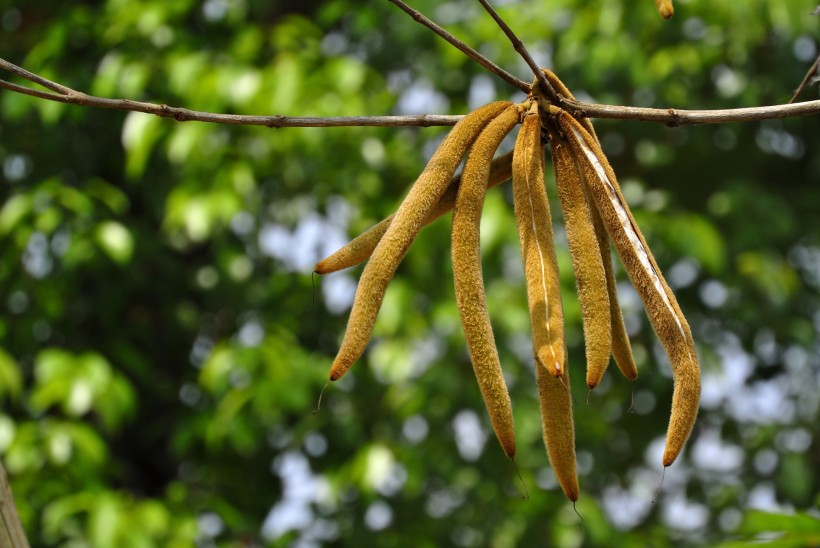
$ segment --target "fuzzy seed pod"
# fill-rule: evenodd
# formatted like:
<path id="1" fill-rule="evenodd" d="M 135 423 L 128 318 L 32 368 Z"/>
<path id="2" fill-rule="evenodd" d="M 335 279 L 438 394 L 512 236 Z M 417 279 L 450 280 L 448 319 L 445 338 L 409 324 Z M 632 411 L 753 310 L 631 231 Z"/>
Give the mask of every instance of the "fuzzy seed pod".
<path id="1" fill-rule="evenodd" d="M 548 457 L 556 477 L 568 499 L 574 502 L 579 499 L 579 486 L 576 465 L 574 427 L 569 372 L 565 366 L 563 376 L 557 378 L 551 375 L 542 367 L 536 366 L 536 378 L 539 396 L 543 435 Z"/>
<path id="2" fill-rule="evenodd" d="M 598 242 L 606 279 L 610 306 L 611 330 L 611 352 L 621 373 L 628 379 L 633 381 L 637 379 L 638 373 L 624 321 L 623 315 L 617 297 L 617 290 L 608 236 L 602 219 L 592 196 L 587 191 L 587 196 L 590 203 L 595 232 Z M 592 372 L 588 368 L 586 381 L 589 388 L 593 390 L 600 382 L 606 369 Z"/>
<path id="3" fill-rule="evenodd" d="M 569 143 L 562 139 L 558 132 L 553 130 L 551 134 L 551 154 L 553 161 L 556 184 L 565 222 L 566 233 L 576 279 L 577 290 L 582 312 L 588 378 L 600 379 L 608 364 L 611 351 L 611 333 L 612 323 L 610 313 L 609 293 L 599 243 L 595 232 L 590 204 L 588 203 L 583 178 L 583 173 L 576 164 L 576 156 Z"/>
<path id="4" fill-rule="evenodd" d="M 480 253 L 480 222 L 492 157 L 501 142 L 518 122 L 521 110 L 515 106 L 510 106 L 486 127 L 473 145 L 466 161 L 452 219 L 452 257 L 456 298 L 469 351 L 475 374 L 496 435 L 506 455 L 512 459 L 515 454 L 515 441 L 510 397 L 503 376 L 487 308 Z"/>
<path id="5" fill-rule="evenodd" d="M 607 283 L 608 296 L 610 308 L 611 328 L 611 352 L 622 374 L 629 380 L 635 380 L 638 374 L 622 313 L 619 303 L 608 237 L 596 205 L 594 199 L 586 193 L 598 243 L 600 248 L 602 264 Z M 558 77 L 548 69 L 541 69 L 545 76 L 558 93 L 568 99 L 574 99 L 573 95 Z M 590 390 L 598 385 L 607 367 L 608 363 L 602 368 L 588 368 L 586 381 Z M 587 131 L 594 141 L 599 142 L 593 126 L 589 118 L 584 118 L 578 121 Z"/>
<path id="6" fill-rule="evenodd" d="M 448 186 L 464 154 L 484 127 L 512 103 L 501 101 L 488 104 L 470 113 L 453 128 L 441 144 L 395 214 L 389 227 L 374 250 L 360 278 L 344 338 L 329 375 L 331 381 L 338 380 L 364 352 L 368 342 L 389 281 L 421 228 L 430 211 L 435 208 Z"/>
<path id="7" fill-rule="evenodd" d="M 357 265 L 369 258 L 391 224 L 394 215 L 393 213 L 352 240 L 347 244 L 315 265 L 314 272 L 318 274 L 327 274 Z M 453 208 L 461 178 L 461 173 L 452 178 L 445 192 L 436 206 L 423 221 L 425 227 Z M 512 153 L 507 153 L 493 160 L 490 172 L 488 188 L 496 186 L 510 179 L 511 171 Z"/>
<path id="8" fill-rule="evenodd" d="M 513 162 L 513 201 L 520 242 L 526 282 L 534 352 L 539 367 L 544 367 L 554 376 L 562 376 L 565 352 L 564 331 L 560 284 L 554 245 L 552 224 L 549 205 L 544 184 L 544 150 L 541 140 L 541 125 L 535 101 L 525 117 L 515 144 Z"/>
<path id="9" fill-rule="evenodd" d="M 666 283 L 620 191 L 615 174 L 597 143 L 578 122 L 566 113 L 558 112 L 557 119 L 562 131 L 568 138 L 585 176 L 590 195 L 594 197 L 610 237 L 636 289 L 643 301 L 650 321 L 669 358 L 675 383 L 663 465 L 668 466 L 672 464 L 684 446 L 696 419 L 700 396 L 700 373 L 696 350 L 689 326 L 672 292 Z"/>

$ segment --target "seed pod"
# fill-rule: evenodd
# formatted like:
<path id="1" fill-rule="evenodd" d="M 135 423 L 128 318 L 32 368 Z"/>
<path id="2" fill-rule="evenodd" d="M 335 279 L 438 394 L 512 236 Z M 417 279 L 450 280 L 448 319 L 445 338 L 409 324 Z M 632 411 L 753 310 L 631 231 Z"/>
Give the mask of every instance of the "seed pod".
<path id="1" fill-rule="evenodd" d="M 344 338 L 329 375 L 331 381 L 338 380 L 364 352 L 368 342 L 389 281 L 424 223 L 424 219 L 440 200 L 465 153 L 485 126 L 512 103 L 501 101 L 488 104 L 470 113 L 455 126 L 443 141 L 402 203 L 384 235 L 374 250 L 360 278 Z"/>
<path id="2" fill-rule="evenodd" d="M 316 264 L 314 272 L 318 274 L 327 274 L 354 266 L 368 259 L 392 222 L 393 213 L 355 238 L 331 255 Z M 451 181 L 439 202 L 423 221 L 425 227 L 453 208 L 461 178 L 461 174 L 457 174 Z M 512 153 L 507 153 L 493 160 L 490 171 L 488 188 L 496 186 L 510 179 L 511 171 Z"/>
<path id="3" fill-rule="evenodd" d="M 563 376 L 557 378 L 551 375 L 542 367 L 536 366 L 536 378 L 539 396 L 543 436 L 549 460 L 558 481 L 568 499 L 574 502 L 579 499 L 579 487 L 576 466 L 574 427 L 569 372 L 566 366 L 562 368 Z M 563 360 L 566 364 L 566 355 Z"/>
<path id="4" fill-rule="evenodd" d="M 483 130 L 473 146 L 466 161 L 452 219 L 452 257 L 456 298 L 468 348 L 476 377 L 496 435 L 506 455 L 512 459 L 515 454 L 515 443 L 511 402 L 503 376 L 487 308 L 480 253 L 480 222 L 492 157 L 502 140 L 519 121 L 520 109 L 511 105 Z"/>
<path id="5" fill-rule="evenodd" d="M 617 288 L 613 268 L 609 240 L 604 224 L 593 198 L 587 193 L 587 198 L 592 206 L 591 210 L 595 231 L 599 246 L 606 279 L 610 307 L 611 329 L 611 352 L 620 371 L 626 378 L 633 381 L 637 379 L 638 373 L 617 295 Z M 593 389 L 599 384 L 606 369 L 597 372 L 588 370 L 586 380 L 588 388 Z"/>
<path id="6" fill-rule="evenodd" d="M 660 15 L 666 19 L 668 19 L 672 17 L 674 13 L 674 9 L 673 7 L 672 0 L 655 0 L 655 4 L 658 11 Z"/>
<path id="7" fill-rule="evenodd" d="M 684 446 L 696 419 L 700 395 L 700 373 L 696 350 L 689 326 L 672 292 L 666 283 L 620 191 L 615 174 L 597 143 L 576 120 L 562 111 L 556 115 L 562 131 L 568 138 L 583 171 L 590 195 L 594 197 L 608 232 L 636 289 L 643 301 L 650 321 L 669 358 L 675 383 L 663 465 L 670 466 Z"/>
<path id="8" fill-rule="evenodd" d="M 617 365 L 624 376 L 630 380 L 635 380 L 638 374 L 618 298 L 615 278 L 613 269 L 608 236 L 594 200 L 587 194 L 587 200 L 590 205 L 590 211 L 601 253 L 602 264 L 607 283 L 608 296 L 610 308 L 611 327 L 611 351 Z M 558 77 L 548 69 L 541 69 L 547 79 L 559 94 L 568 99 L 574 99 L 573 95 Z M 586 382 L 591 389 L 598 385 L 609 363 L 602 368 L 592 370 L 588 366 Z M 587 131 L 594 141 L 599 142 L 593 126 L 589 118 L 584 118 L 578 121 Z"/>
<path id="9" fill-rule="evenodd" d="M 550 209 L 544 184 L 544 151 L 541 141 L 541 126 L 536 103 L 525 116 L 515 144 L 512 170 L 513 174 L 513 201 L 520 242 L 526 282 L 534 351 L 539 367 L 544 367 L 554 376 L 562 375 L 565 351 L 563 316 L 558 268 L 555 253 Z"/>
<path id="10" fill-rule="evenodd" d="M 555 175 L 556 185 L 565 222 L 566 233 L 576 279 L 577 290 L 582 313 L 588 378 L 600 379 L 608 364 L 611 351 L 611 333 L 612 323 L 610 313 L 609 293 L 599 243 L 595 233 L 590 204 L 587 200 L 582 172 L 576 164 L 576 155 L 570 146 L 554 128 L 551 132 L 551 153 Z"/>

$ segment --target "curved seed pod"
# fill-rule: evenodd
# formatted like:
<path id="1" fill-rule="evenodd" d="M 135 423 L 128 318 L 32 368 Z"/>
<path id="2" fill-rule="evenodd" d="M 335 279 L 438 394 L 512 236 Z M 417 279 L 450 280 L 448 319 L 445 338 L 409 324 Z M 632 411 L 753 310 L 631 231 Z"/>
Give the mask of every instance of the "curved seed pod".
<path id="1" fill-rule="evenodd" d="M 674 9 L 673 7 L 672 0 L 655 0 L 655 4 L 658 11 L 660 15 L 666 19 L 668 19 L 672 17 L 674 13 Z"/>
<path id="2" fill-rule="evenodd" d="M 576 164 L 576 155 L 568 143 L 552 128 L 551 151 L 557 189 L 564 218 L 568 243 L 576 279 L 577 290 L 582 312 L 587 366 L 587 379 L 600 379 L 608 364 L 611 351 L 611 332 L 612 326 L 608 287 L 599 244 L 594 228 L 590 204 L 588 203 L 583 180 L 583 174 Z"/>
<path id="3" fill-rule="evenodd" d="M 608 232 L 638 293 L 641 297 L 652 325 L 669 358 L 675 382 L 669 427 L 663 461 L 664 466 L 671 465 L 684 446 L 696 419 L 700 396 L 700 373 L 696 350 L 689 326 L 672 292 L 666 283 L 620 191 L 614 172 L 597 144 L 577 121 L 568 115 L 559 113 L 558 120 L 562 131 L 566 134 L 584 172 L 590 195 L 594 197 Z"/>
<path id="4" fill-rule="evenodd" d="M 513 175 L 513 201 L 520 242 L 526 282 L 534 350 L 539 367 L 544 367 L 554 376 L 560 376 L 563 371 L 565 348 L 562 303 L 550 211 L 544 183 L 544 151 L 541 141 L 541 125 L 537 110 L 537 103 L 533 102 L 535 109 L 531 108 L 524 119 L 515 144 L 512 169 Z"/>
<path id="5" fill-rule="evenodd" d="M 590 205 L 590 211 L 595 229 L 595 232 L 601 252 L 602 263 L 607 283 L 611 322 L 612 326 L 611 333 L 612 354 L 622 374 L 630 380 L 635 380 L 638 374 L 618 298 L 608 236 L 593 198 L 587 194 L 587 199 Z M 569 99 L 574 99 L 573 95 L 558 77 L 548 69 L 541 69 L 545 76 L 558 93 Z M 593 371 L 587 370 L 587 384 L 591 389 L 598 385 L 606 370 L 606 364 L 604 369 Z M 587 131 L 594 141 L 599 142 L 592 123 L 587 117 L 578 121 Z"/>
<path id="6" fill-rule="evenodd" d="M 536 366 L 536 378 L 540 403 L 543 436 L 549 460 L 553 468 L 554 473 L 568 499 L 574 502 L 579 499 L 579 488 L 576 464 L 574 429 L 569 373 L 568 368 L 562 368 L 564 375 L 557 378 L 549 374 L 544 368 Z"/>
<path id="7" fill-rule="evenodd" d="M 488 104 L 470 113 L 451 130 L 432 157 L 397 211 L 388 229 L 374 250 L 360 278 L 344 338 L 330 371 L 329 377 L 331 381 L 338 380 L 362 354 L 368 342 L 389 281 L 421 228 L 426 217 L 439 201 L 466 151 L 486 125 L 512 103 L 504 101 Z"/>
<path id="8" fill-rule="evenodd" d="M 314 273 L 322 275 L 339 271 L 359 264 L 369 258 L 389 227 L 394 215 L 392 214 L 356 237 L 341 248 L 317 263 L 314 268 Z"/>
<path id="9" fill-rule="evenodd" d="M 487 308 L 480 253 L 480 222 L 492 156 L 503 139 L 518 122 L 520 114 L 519 107 L 511 106 L 490 123 L 477 139 L 470 152 L 466 161 L 452 219 L 452 256 L 456 299 L 468 348 L 476 377 L 496 435 L 506 455 L 511 458 L 515 455 L 515 443 L 511 402 L 503 376 Z"/>
<path id="10" fill-rule="evenodd" d="M 395 214 L 392 214 L 355 238 L 331 255 L 316 264 L 314 272 L 318 274 L 327 274 L 354 266 L 368 259 L 390 225 Z M 461 178 L 460 173 L 452 178 L 445 192 L 436 206 L 423 221 L 424 226 L 428 225 L 453 208 Z M 488 188 L 496 186 L 510 179 L 511 171 L 512 153 L 510 152 L 493 160 L 490 171 Z"/>
<path id="11" fill-rule="evenodd" d="M 611 329 L 611 352 L 620 371 L 626 378 L 633 381 L 637 379 L 638 373 L 624 321 L 617 296 L 617 288 L 613 268 L 609 240 L 605 226 L 595 204 L 591 209 L 594 227 L 599 246 L 606 279 L 610 307 Z M 586 382 L 590 389 L 596 387 L 602 379 L 605 369 L 596 377 L 591 375 L 588 368 Z M 587 191 L 587 197 L 590 203 L 594 204 L 594 198 Z"/>

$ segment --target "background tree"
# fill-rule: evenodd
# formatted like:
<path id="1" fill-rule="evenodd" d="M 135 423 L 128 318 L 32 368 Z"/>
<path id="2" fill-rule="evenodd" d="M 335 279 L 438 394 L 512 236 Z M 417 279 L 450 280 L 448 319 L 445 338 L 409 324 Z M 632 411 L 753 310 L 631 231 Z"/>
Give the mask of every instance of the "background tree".
<path id="1" fill-rule="evenodd" d="M 353 235 L 393 211 L 445 130 L 432 128 L 351 128 L 279 129 L 177 122 L 144 115 L 62 105 L 4 91 L 0 95 L 0 283 L 3 311 L 0 317 L 0 451 L 32 544 L 70 543 L 103 546 L 271 544 L 406 545 L 652 545 L 708 543 L 770 531 L 817 535 L 813 517 L 743 519 L 749 509 L 817 511 L 820 462 L 817 427 L 820 350 L 820 140 L 816 117 L 670 129 L 657 124 L 601 120 L 596 127 L 642 228 L 689 318 L 701 352 L 704 381 L 701 415 L 686 453 L 667 473 L 661 493 L 653 506 L 672 385 L 668 369 L 634 292 L 620 288 L 641 376 L 634 387 L 634 414 L 627 413 L 633 387 L 612 371 L 589 398 L 581 381 L 574 385 L 583 528 L 555 483 L 542 446 L 528 335 L 528 317 L 509 187 L 488 193 L 483 228 L 485 278 L 501 356 L 514 401 L 521 470 L 531 498 L 522 502 L 513 469 L 492 439 L 458 324 L 449 263 L 449 222 L 440 221 L 423 231 L 388 291 L 370 351 L 345 379 L 327 390 L 320 413 L 311 414 L 342 334 L 357 272 L 331 274 L 311 290 L 311 266 Z M 310 2 L 112 0 L 81 3 L 46 1 L 0 5 L 0 57 L 78 90 L 218 112 L 328 116 L 403 113 L 460 113 L 493 99 L 523 97 L 386 2 Z M 542 65 L 552 67 L 579 98 L 601 103 L 707 109 L 784 103 L 817 55 L 814 1 L 678 2 L 675 18 L 663 21 L 647 0 L 506 2 L 499 10 Z M 413 4 L 514 74 L 529 80 L 527 68 L 476 1 L 417 1 Z M 583 370 L 583 343 L 568 252 L 558 248 L 573 370 Z"/>

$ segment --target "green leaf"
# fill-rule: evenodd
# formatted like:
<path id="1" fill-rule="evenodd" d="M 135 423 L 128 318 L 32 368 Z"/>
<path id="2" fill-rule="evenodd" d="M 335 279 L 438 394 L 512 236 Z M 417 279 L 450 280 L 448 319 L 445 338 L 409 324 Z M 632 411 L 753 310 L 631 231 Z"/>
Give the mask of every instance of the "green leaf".
<path id="1" fill-rule="evenodd" d="M 789 535 L 801 535 L 812 534 L 820 536 L 820 518 L 803 513 L 787 514 L 773 513 L 756 510 L 750 510 L 745 515 L 743 524 L 741 529 L 743 533 L 753 535 L 764 533 L 783 533 Z"/>
<path id="2" fill-rule="evenodd" d="M 659 221 L 660 227 L 660 237 L 679 253 L 693 257 L 709 272 L 713 274 L 721 274 L 726 268 L 726 246 L 722 235 L 712 222 L 703 216 L 695 214 L 678 214 L 665 217 L 663 221 Z"/>
<path id="3" fill-rule="evenodd" d="M 73 529 L 72 524 L 76 519 L 78 514 L 85 513 L 93 506 L 95 495 L 87 492 L 80 493 L 59 497 L 45 505 L 43 512 L 43 533 L 46 540 L 52 544 L 63 538 L 67 530 Z"/>
<path id="4" fill-rule="evenodd" d="M 4 414 L 0 414 L 0 454 L 5 453 L 12 443 L 16 434 L 16 426 L 14 421 L 8 416 Z"/>
<path id="5" fill-rule="evenodd" d="M 792 296 L 799 287 L 799 279 L 793 267 L 782 258 L 770 253 L 754 251 L 747 251 L 737 256 L 737 268 L 740 274 L 746 278 L 774 303 L 782 303 Z"/>
<path id="6" fill-rule="evenodd" d="M 126 510 L 115 495 L 111 494 L 101 494 L 95 498 L 94 504 L 89 514 L 89 539 L 93 546 L 108 547 L 112 547 L 117 545 L 118 530 L 121 526 Z M 133 532 L 139 535 L 139 529 Z"/>
<path id="7" fill-rule="evenodd" d="M 20 223 L 31 211 L 31 197 L 26 194 L 18 194 L 11 197 L 5 202 L 0 210 L 0 234 L 6 235 L 13 231 Z"/>
<path id="8" fill-rule="evenodd" d="M 153 149 L 163 132 L 162 120 L 155 116 L 137 112 L 131 112 L 126 117 L 122 132 L 122 142 L 127 153 L 126 172 L 129 177 L 135 179 L 140 177 L 144 171 Z"/>
<path id="9" fill-rule="evenodd" d="M 108 448 L 106 444 L 106 440 L 95 430 L 91 426 L 81 423 L 65 423 L 64 427 L 69 436 L 76 451 L 77 460 L 95 467 L 104 464 L 108 455 Z"/>
<path id="10" fill-rule="evenodd" d="M 134 245 L 134 239 L 129 230 L 123 225 L 115 221 L 107 221 L 98 224 L 96 228 L 96 238 L 98 243 L 103 250 L 111 259 L 120 264 L 125 264 L 129 263 L 132 257 Z"/>
<path id="11" fill-rule="evenodd" d="M 115 214 L 124 214 L 127 210 L 129 206 L 129 201 L 128 197 L 122 190 L 100 178 L 93 178 L 86 181 L 83 190 L 85 194 L 94 198 L 108 207 L 111 212 Z"/>
<path id="12" fill-rule="evenodd" d="M 7 352 L 0 347 L 0 398 L 7 396 L 14 400 L 19 397 L 22 387 L 22 378 L 20 368 L 15 359 Z"/>

